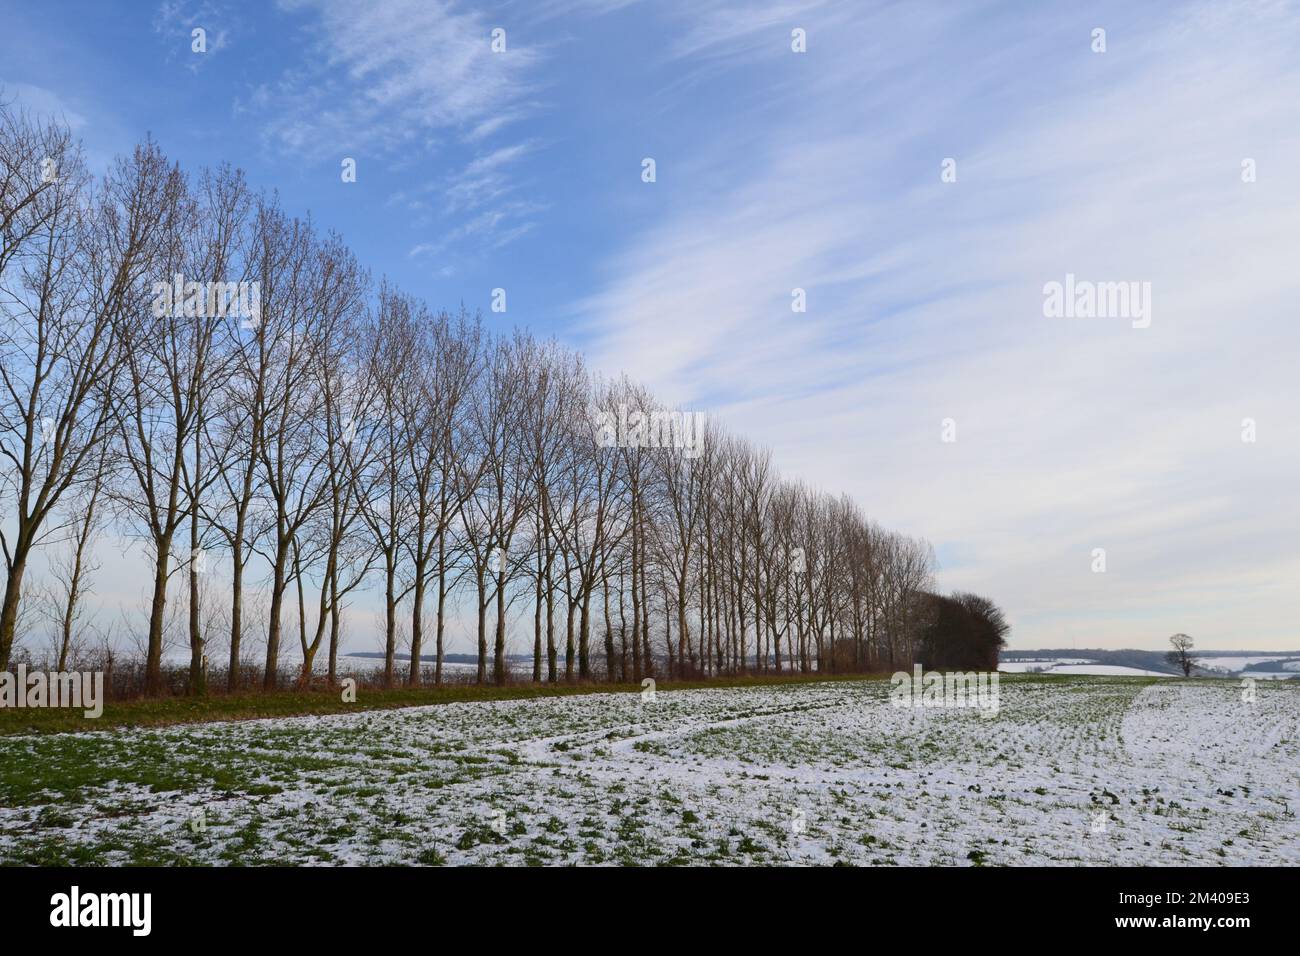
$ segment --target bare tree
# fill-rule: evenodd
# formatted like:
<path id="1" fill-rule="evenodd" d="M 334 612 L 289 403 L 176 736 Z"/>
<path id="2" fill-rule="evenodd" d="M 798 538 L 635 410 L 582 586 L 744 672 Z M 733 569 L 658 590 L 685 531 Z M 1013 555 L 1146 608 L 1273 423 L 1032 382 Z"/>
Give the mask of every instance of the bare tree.
<path id="1" fill-rule="evenodd" d="M 408 685 L 420 683 L 429 601 L 436 600 L 436 681 L 442 681 L 450 606 L 473 594 L 480 683 L 487 680 L 491 612 L 492 680 L 506 681 L 512 607 L 531 601 L 532 679 L 559 681 L 557 615 L 565 616 L 565 679 L 604 677 L 639 680 L 665 663 L 670 675 L 860 669 L 911 663 L 926 630 L 934 557 L 928 543 L 880 529 L 852 500 L 781 480 L 770 453 L 710 423 L 683 448 L 657 427 L 676 416 L 628 380 L 593 384 L 578 353 L 519 331 L 490 337 L 463 310 L 454 320 L 384 282 L 374 289 L 343 242 L 287 215 L 272 198 L 250 196 L 241 174 L 224 167 L 189 181 L 146 142 L 93 188 L 65 127 L 38 124 L 0 104 L 0 456 L 0 536 L 7 576 L 0 616 L 0 668 L 12 657 L 28 560 L 41 543 L 66 539 L 71 549 L 55 558 L 59 659 L 66 663 L 82 613 L 98 520 L 111 501 L 124 531 L 144 541 L 152 561 L 146 629 L 137 637 L 146 660 L 147 691 L 160 692 L 162 649 L 169 638 L 188 640 L 191 692 L 204 691 L 206 651 L 213 629 L 229 624 L 229 690 L 239 687 L 243 642 L 265 630 L 265 688 L 276 687 L 285 616 L 294 614 L 306 685 L 329 635 L 329 681 L 335 681 L 346 604 L 371 584 L 382 594 L 385 683 L 395 683 L 399 642 L 409 632 Z M 228 618 L 214 605 L 215 585 L 201 576 L 209 550 L 227 554 L 232 575 Z M 1006 622 L 991 604 L 965 607 L 992 646 Z M 257 283 L 255 315 L 216 307 L 232 289 Z M 169 587 L 183 573 L 188 587 L 172 601 Z M 612 441 L 596 423 L 619 423 Z M 267 588 L 251 577 L 265 561 Z"/>
<path id="2" fill-rule="evenodd" d="M 413 588 L 413 583 L 402 581 L 407 559 L 406 542 L 412 530 L 411 465 L 412 430 L 416 424 L 404 418 L 413 377 L 417 374 L 417 346 L 420 322 L 418 304 L 383 284 L 379 289 L 373 333 L 374 346 L 368 357 L 368 373 L 377 385 L 373 407 L 374 423 L 370 427 L 372 451 L 367 466 L 361 513 L 374 539 L 379 555 L 384 584 L 385 658 L 385 686 L 394 686 L 399 604 Z"/>
<path id="3" fill-rule="evenodd" d="M 362 323 L 361 286 L 349 259 L 334 264 L 344 275 L 334 294 L 327 296 L 312 363 L 312 386 L 319 394 L 317 437 L 325 456 L 325 503 L 293 543 L 294 576 L 299 596 L 299 636 L 303 661 L 299 683 L 310 686 L 315 658 L 329 627 L 329 681 L 335 681 L 343 599 L 364 581 L 377 551 L 373 540 L 353 531 L 361 525 L 364 499 L 359 488 L 374 445 L 358 436 L 370 437 L 373 431 L 365 426 L 375 405 L 380 383 L 363 371 L 375 371 L 356 351 L 369 337 L 369 328 Z M 304 574 L 314 565 L 319 566 L 314 628 L 309 639 L 304 595 Z"/>
<path id="4" fill-rule="evenodd" d="M 580 679 L 587 680 L 593 676 L 590 647 L 592 602 L 596 589 L 604 584 L 615 553 L 630 526 L 624 511 L 624 488 L 620 474 L 621 458 L 616 444 L 605 442 L 595 427 L 592 415 L 590 411 L 574 427 L 572 465 L 566 479 L 571 487 L 572 518 L 565 526 L 565 547 L 572 555 L 574 600 L 578 607 L 578 662 Z M 608 407 L 618 392 L 603 388 L 588 407 Z"/>
<path id="5" fill-rule="evenodd" d="M 56 669 L 61 672 L 66 670 L 81 641 L 85 614 L 85 598 L 91 593 L 92 577 L 100 566 L 93 550 L 101 537 L 105 521 L 103 503 L 110 462 L 107 445 L 101 445 L 89 470 L 90 478 L 67 499 L 65 507 L 66 550 L 51 556 L 49 573 L 52 579 L 48 594 L 48 614 L 55 628 Z"/>
<path id="6" fill-rule="evenodd" d="M 496 610 L 492 680 L 500 685 L 506 681 L 506 630 L 507 588 L 521 566 L 520 556 L 512 553 L 515 536 L 529 511 L 528 484 L 531 471 L 523 440 L 528 402 L 525 369 L 533 350 L 531 339 L 517 332 L 513 337 L 499 339 L 489 347 L 488 361 L 471 415 L 479 464 L 474 471 L 474 491 L 466 496 L 463 524 L 473 578 L 476 586 L 479 657 L 477 678 L 486 681 L 486 613 L 494 601 Z"/>
<path id="7" fill-rule="evenodd" d="M 303 547 L 299 537 L 330 494 L 329 459 L 320 426 L 322 397 L 314 386 L 316 351 L 336 310 L 351 308 L 363 281 L 353 257 L 336 237 L 318 238 L 309 225 L 277 215 L 266 233 L 265 257 L 260 271 L 262 298 L 261 317 L 256 332 L 258 338 L 260 435 L 256 443 L 270 515 L 260 546 L 272 570 L 264 684 L 268 690 L 277 686 L 284 597 L 291 579 L 302 568 L 293 564 L 294 549 Z"/>
<path id="8" fill-rule="evenodd" d="M 202 176 L 199 194 L 194 196 L 176 168 L 169 169 L 157 151 L 145 157 L 161 187 L 153 196 L 162 225 L 155 255 L 149 308 L 131 310 L 122 320 L 123 369 L 114 403 L 116 437 L 125 475 L 114 496 L 128 527 L 147 542 L 154 564 L 145 683 L 150 692 L 158 692 L 169 580 L 176 569 L 187 569 L 189 590 L 188 641 L 191 653 L 189 688 L 192 694 L 205 691 L 204 649 L 198 576 L 206 567 L 199 499 L 217 477 L 204 453 L 205 421 L 213 406 L 210 400 L 228 373 L 229 363 L 218 345 L 221 326 L 241 320 L 237 313 L 242 301 L 247 309 L 248 286 L 242 300 L 228 276 L 234 242 L 246 202 L 242 176 L 228 168 Z M 189 542 L 177 549 L 177 535 L 188 522 Z"/>
<path id="9" fill-rule="evenodd" d="M 87 468 L 108 436 L 110 403 L 105 397 L 117 369 L 117 326 L 132 304 L 149 264 L 144 251 L 159 227 L 159 211 L 148 201 L 165 177 L 154 151 L 146 147 L 115 168 L 98 196 L 90 197 L 80 153 L 63 126 L 37 123 L 0 105 L 0 368 L 0 453 L 9 465 L 0 476 L 0 493 L 12 527 L 0 530 L 5 566 L 5 592 L 0 608 L 0 670 L 8 665 L 14 642 L 24 578 L 33 549 L 41 542 L 49 518 L 69 489 L 86 478 Z"/>
<path id="10" fill-rule="evenodd" d="M 205 442 L 216 480 L 207 499 L 200 500 L 207 526 L 218 534 L 230 555 L 231 585 L 229 624 L 229 662 L 227 690 L 237 690 L 242 663 L 241 649 L 248 624 L 245 613 L 245 575 L 257 544 L 268 533 L 274 516 L 265 493 L 261 448 L 266 438 L 266 420 L 273 407 L 267 395 L 276 382 L 277 364 L 271 361 L 274 338 L 261 332 L 267 309 L 261 308 L 257 323 L 231 322 L 219 327 L 220 346 L 230 361 L 230 373 L 220 389 L 210 399 L 208 414 L 204 416 Z M 244 276 L 259 283 L 263 295 L 279 286 L 282 260 L 288 250 L 286 219 L 275 203 L 259 196 L 242 235 Z"/>
<path id="11" fill-rule="evenodd" d="M 1170 636 L 1169 641 L 1172 649 L 1166 654 L 1166 658 L 1169 663 L 1181 669 L 1185 677 L 1189 677 L 1196 662 L 1191 653 L 1193 646 L 1193 639 L 1186 634 L 1181 633 Z"/>
<path id="12" fill-rule="evenodd" d="M 467 426 L 467 408 L 480 374 L 481 325 L 477 319 L 471 322 L 463 310 L 455 323 L 444 313 L 432 318 L 426 309 L 419 309 L 412 332 L 415 350 L 405 381 L 396 394 L 397 410 L 409 429 L 404 445 L 409 458 L 406 470 L 409 486 L 408 501 L 411 513 L 411 532 L 404 538 L 412 575 L 411 658 L 407 684 L 418 685 L 425 628 L 424 609 L 431 577 L 437 584 L 435 681 L 441 683 L 444 657 L 444 636 L 450 552 L 448 538 L 464 504 L 464 490 L 475 485 L 460 475 Z"/>
<path id="13" fill-rule="evenodd" d="M 233 464 L 212 441 L 210 423 L 219 417 L 230 382 L 240 370 L 239 354 L 229 348 L 232 330 L 257 320 L 257 316 L 234 314 L 227 308 L 224 322 L 196 323 L 199 329 L 194 341 L 196 377 L 190 384 L 194 407 L 192 435 L 182 467 L 190 528 L 189 601 L 190 691 L 201 694 L 207 691 L 207 642 L 203 598 L 211 590 L 202 586 L 202 575 L 209 570 L 208 553 L 222 534 L 210 519 L 204 501 L 223 479 L 226 466 Z M 193 230 L 190 257 L 200 275 L 224 285 L 208 298 L 220 310 L 221 301 L 232 289 L 251 288 L 242 246 L 251 201 L 243 173 L 224 165 L 216 171 L 204 170 L 198 182 L 201 228 Z M 260 311 L 260 301 L 237 296 L 235 301 Z"/>
<path id="14" fill-rule="evenodd" d="M 551 342 L 540 352 L 525 414 L 524 451 L 530 470 L 530 493 L 533 499 L 533 514 L 530 570 L 534 585 L 534 628 L 533 681 L 542 681 L 542 659 L 545 652 L 547 681 L 557 681 L 557 650 L 555 639 L 556 558 L 560 548 L 561 529 L 556 519 L 561 478 L 573 449 L 573 421 L 584 411 L 586 381 L 581 362 Z"/>

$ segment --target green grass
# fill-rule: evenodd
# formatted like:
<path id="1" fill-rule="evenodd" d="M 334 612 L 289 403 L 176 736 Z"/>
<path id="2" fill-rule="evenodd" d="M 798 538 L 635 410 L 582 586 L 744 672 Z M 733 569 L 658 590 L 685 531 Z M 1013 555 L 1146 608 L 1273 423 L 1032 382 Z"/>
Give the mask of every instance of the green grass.
<path id="1" fill-rule="evenodd" d="M 117 728 L 152 727 L 225 721 L 348 713 L 459 702 L 513 700 L 557 697 L 596 693 L 641 693 L 640 685 L 591 682 L 553 685 L 513 684 L 503 686 L 454 684 L 437 687 L 378 689 L 358 688 L 356 703 L 344 703 L 340 690 L 283 691 L 230 694 L 214 693 L 204 697 L 147 698 L 106 702 L 101 717 L 87 720 L 81 710 L 61 708 L 29 709 L 0 709 L 0 736 L 93 731 Z M 800 674 L 718 678 L 705 681 L 657 681 L 656 692 L 690 689 L 807 683 L 850 680 L 885 680 L 886 675 L 835 675 Z"/>
<path id="2" fill-rule="evenodd" d="M 0 739 L 0 864 L 172 865 L 337 862 L 679 865 L 704 862 L 752 865 L 796 861 L 809 839 L 825 847 L 824 862 L 888 864 L 920 860 L 951 865 L 995 865 L 1043 856 L 1029 841 L 986 843 L 981 832 L 965 835 L 961 822 L 972 817 L 1010 826 L 1040 813 L 1076 812 L 1084 824 L 1101 809 L 1116 823 L 1141 818 L 1172 842 L 1167 852 L 1188 857 L 1194 842 L 1216 862 L 1241 856 L 1223 837 L 1248 845 L 1271 837 L 1278 815 L 1239 808 L 1218 834 L 1208 809 L 1176 792 L 1118 787 L 1103 771 L 1123 751 L 1123 719 L 1150 678 L 1027 675 L 1002 678 L 1007 708 L 994 720 L 964 713 L 914 722 L 886 709 L 887 678 L 793 676 L 667 685 L 654 709 L 640 704 L 631 685 L 468 687 L 362 693 L 360 705 L 342 705 L 324 692 L 246 695 L 265 712 L 293 713 L 293 697 L 361 713 L 349 721 L 181 722 L 131 732 L 47 733 Z M 566 700 L 486 709 L 433 707 L 400 715 L 381 709 L 436 702 L 562 696 Z M 651 773 L 660 762 L 688 770 L 724 763 L 725 775 L 697 787 Z M 807 766 L 837 784 L 823 791 L 782 780 L 784 767 Z M 674 694 L 685 687 L 734 687 L 740 683 L 754 689 L 697 696 Z M 808 808 L 802 837 L 792 837 L 792 806 Z M 929 809 L 918 829 L 909 809 L 919 800 Z M 1082 862 L 1067 845 L 1050 859 Z M 134 701 L 154 707 L 195 701 Z M 1246 785 L 1213 781 L 1241 795 Z M 208 703 L 232 705 L 235 699 L 215 695 Z M 608 758 L 617 775 L 599 773 Z M 106 723 L 77 720 L 78 730 Z M 575 696 L 614 690 L 609 698 Z M 983 776 L 961 778 L 968 765 Z"/>

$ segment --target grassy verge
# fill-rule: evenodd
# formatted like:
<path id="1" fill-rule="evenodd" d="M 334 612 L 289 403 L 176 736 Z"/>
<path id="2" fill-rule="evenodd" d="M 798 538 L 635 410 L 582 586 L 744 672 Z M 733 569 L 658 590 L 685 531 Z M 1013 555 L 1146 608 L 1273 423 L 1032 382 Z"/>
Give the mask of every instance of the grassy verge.
<path id="1" fill-rule="evenodd" d="M 279 717 L 333 714 L 458 702 L 528 699 L 611 692 L 639 693 L 642 687 L 632 684 L 584 683 L 545 685 L 526 683 L 500 687 L 469 684 L 451 684 L 435 687 L 379 689 L 358 688 L 356 703 L 343 702 L 340 689 L 212 694 L 204 698 L 176 697 L 108 701 L 99 719 L 86 719 L 80 709 L 0 709 L 0 736 L 35 733 L 83 732 L 110 729 Z M 887 674 L 815 675 L 758 675 L 711 679 L 706 681 L 658 681 L 656 692 L 684 689 L 732 687 L 852 680 L 882 680 Z"/>

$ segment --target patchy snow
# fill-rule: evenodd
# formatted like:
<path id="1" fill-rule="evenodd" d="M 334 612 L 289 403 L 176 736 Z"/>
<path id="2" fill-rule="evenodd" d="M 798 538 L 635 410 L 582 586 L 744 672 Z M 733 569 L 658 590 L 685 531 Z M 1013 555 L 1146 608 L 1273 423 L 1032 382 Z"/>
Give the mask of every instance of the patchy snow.
<path id="1" fill-rule="evenodd" d="M 1119 665 L 1109 665 L 1092 663 L 1084 665 L 1061 665 L 1053 668 L 1049 673 L 1056 674 L 1067 674 L 1101 676 L 1136 676 L 1167 677 L 1172 676 L 1164 672 Z"/>
<path id="2" fill-rule="evenodd" d="M 1296 679 L 1297 675 L 1295 671 L 1290 670 L 1282 671 L 1261 671 L 1245 670 L 1234 676 L 1238 678 L 1249 678 L 1259 680 L 1281 680 Z"/>
<path id="3" fill-rule="evenodd" d="M 1094 663 L 1089 661 L 1067 661 L 1055 659 L 1037 659 L 1033 660 L 999 661 L 998 671 L 1002 673 L 1050 673 L 1055 667 L 1066 663 L 1089 664 Z"/>
<path id="4" fill-rule="evenodd" d="M 1073 664 L 1089 664 L 1096 663 L 1095 659 L 1072 658 L 1020 658 L 1013 661 L 1001 661 L 998 669 L 1007 672 L 1023 672 L 1054 665 Z"/>
<path id="5" fill-rule="evenodd" d="M 1069 681 L 1002 680 L 1000 710 L 992 719 L 967 709 L 905 709 L 889 706 L 887 681 L 868 681 L 662 692 L 650 703 L 633 694 L 602 694 L 78 735 L 8 738 L 0 742 L 15 774 L 0 781 L 0 862 L 370 863 L 1004 864 L 1300 864 L 1300 686 L 1260 682 L 1250 703 L 1235 682 L 1078 677 Z"/>
<path id="6" fill-rule="evenodd" d="M 1081 661 L 1070 659 L 1044 659 L 1040 661 L 1013 661 L 1000 663 L 998 669 L 1004 673 L 1029 673 L 1085 675 L 1098 676 L 1135 676 L 1168 677 L 1172 675 L 1162 672 L 1119 665 L 1109 665 L 1088 661 Z"/>
<path id="7" fill-rule="evenodd" d="M 1275 661 L 1289 661 L 1294 655 L 1278 654 L 1276 655 L 1237 656 L 1216 656 L 1197 658 L 1195 662 L 1197 666 L 1206 669 L 1234 673 L 1248 669 L 1256 664 Z"/>

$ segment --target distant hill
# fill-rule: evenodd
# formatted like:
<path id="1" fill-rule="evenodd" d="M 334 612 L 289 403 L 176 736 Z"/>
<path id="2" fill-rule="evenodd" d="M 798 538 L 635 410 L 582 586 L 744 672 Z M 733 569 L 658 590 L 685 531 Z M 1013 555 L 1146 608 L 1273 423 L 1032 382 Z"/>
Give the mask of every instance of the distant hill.
<path id="1" fill-rule="evenodd" d="M 1180 674 L 1180 669 L 1166 661 L 1166 651 L 1123 649 L 1056 648 L 1052 649 L 1020 650 L 1005 650 L 1000 655 L 1000 661 L 1005 662 L 1060 658 L 1087 660 L 1101 664 L 1123 666 L 1170 674 Z M 1221 650 L 1194 650 L 1194 657 L 1201 659 L 1219 657 L 1239 658 L 1264 655 L 1300 657 L 1300 652 L 1275 651 Z M 1262 665 L 1252 665 L 1252 670 L 1281 670 L 1281 667 Z M 1210 674 L 1216 673 L 1196 666 L 1192 674 Z"/>

